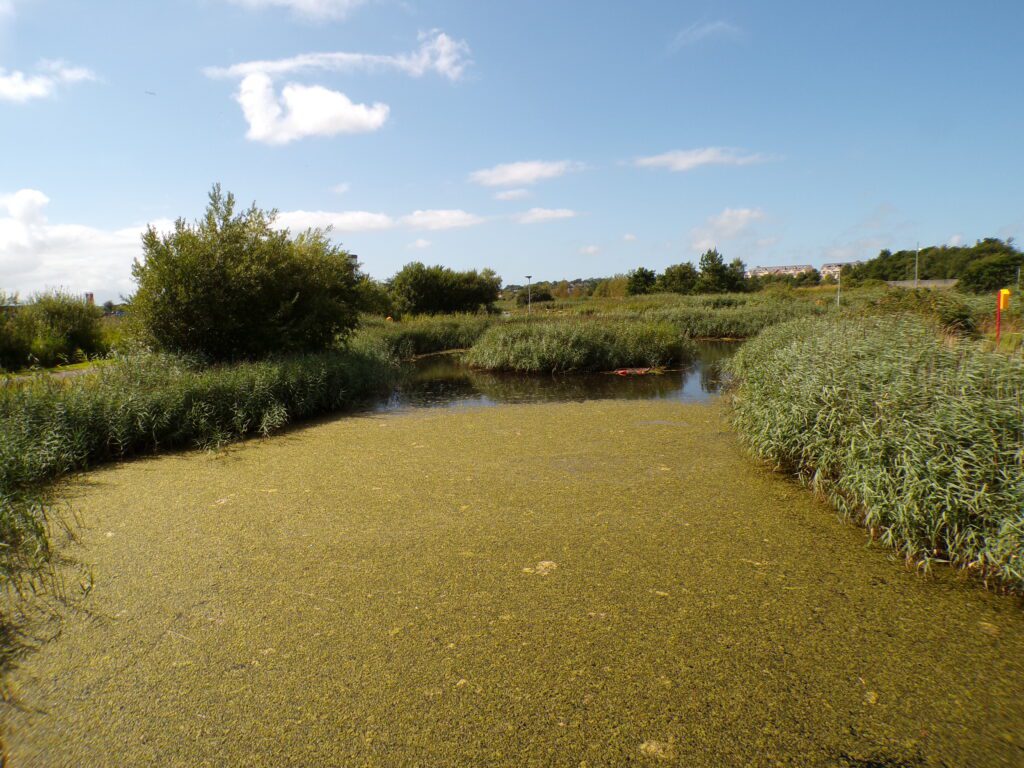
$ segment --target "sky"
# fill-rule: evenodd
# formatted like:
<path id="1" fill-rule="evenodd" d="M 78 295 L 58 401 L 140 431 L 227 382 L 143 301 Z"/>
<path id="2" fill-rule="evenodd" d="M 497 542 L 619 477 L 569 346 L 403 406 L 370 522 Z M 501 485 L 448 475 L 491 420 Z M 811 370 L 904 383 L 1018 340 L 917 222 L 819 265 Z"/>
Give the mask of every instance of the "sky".
<path id="1" fill-rule="evenodd" d="M 278 209 L 280 227 L 333 226 L 332 238 L 358 256 L 365 272 L 383 280 L 412 260 L 462 269 L 492 267 L 509 283 L 605 275 L 692 261 L 710 246 L 749 265 L 812 264 L 868 258 L 881 250 L 1024 235 L 1024 102 L 1022 95 L 1024 4 L 1018 0 L 877 2 L 650 0 L 0 0 L 0 290 L 25 294 L 47 288 L 95 292 L 98 301 L 132 294 L 131 262 L 141 256 L 140 235 L 147 223 L 165 231 L 177 217 L 198 218 L 212 184 L 219 182 L 243 203 Z"/>

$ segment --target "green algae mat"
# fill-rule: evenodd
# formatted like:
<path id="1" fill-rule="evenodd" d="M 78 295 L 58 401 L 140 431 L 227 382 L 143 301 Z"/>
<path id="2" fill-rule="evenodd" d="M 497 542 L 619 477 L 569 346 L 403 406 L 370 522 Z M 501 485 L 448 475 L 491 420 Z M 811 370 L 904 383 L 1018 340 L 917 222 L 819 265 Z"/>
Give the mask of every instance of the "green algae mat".
<path id="1" fill-rule="evenodd" d="M 91 571 L 93 590 L 67 613 L 60 636 L 25 657 L 12 675 L 4 722 L 11 766 L 746 766 L 1024 766 L 1024 614 L 1018 601 L 989 594 L 946 573 L 923 578 L 904 567 L 800 488 L 758 467 L 739 450 L 717 407 L 648 402 L 593 402 L 343 417 L 214 453 L 187 453 L 126 463 L 84 475 L 63 489 L 82 525 L 80 541 L 64 553 Z"/>

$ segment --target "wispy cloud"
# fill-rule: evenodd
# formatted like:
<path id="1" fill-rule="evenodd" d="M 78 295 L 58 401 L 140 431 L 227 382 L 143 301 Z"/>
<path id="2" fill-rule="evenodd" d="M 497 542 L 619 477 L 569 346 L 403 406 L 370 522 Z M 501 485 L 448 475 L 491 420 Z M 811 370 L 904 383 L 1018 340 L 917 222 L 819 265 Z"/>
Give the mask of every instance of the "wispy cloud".
<path id="1" fill-rule="evenodd" d="M 581 255 L 595 255 L 600 252 L 600 248 L 595 245 L 585 245 L 578 250 Z"/>
<path id="2" fill-rule="evenodd" d="M 532 224 L 564 219 L 573 218 L 578 215 L 576 211 L 569 209 L 550 209 L 535 207 L 519 215 L 517 219 L 520 223 L 527 224 Z"/>
<path id="3" fill-rule="evenodd" d="M 675 150 L 656 155 L 636 158 L 633 164 L 639 167 L 665 168 L 674 172 L 685 172 L 707 165 L 743 166 L 767 162 L 773 158 L 757 153 L 749 153 L 739 149 L 719 147 L 706 147 L 687 150 Z"/>
<path id="4" fill-rule="evenodd" d="M 691 230 L 691 247 L 697 251 L 703 251 L 717 247 L 724 241 L 734 240 L 749 234 L 754 223 L 765 218 L 764 212 L 758 208 L 726 208 L 720 213 L 709 218 L 703 226 Z"/>
<path id="5" fill-rule="evenodd" d="M 471 62 L 469 46 L 465 41 L 454 39 L 437 29 L 419 34 L 420 46 L 415 51 L 399 54 L 376 54 L 349 52 L 308 53 L 282 59 L 243 62 L 224 67 L 207 67 L 203 71 L 210 78 L 244 78 L 253 74 L 262 74 L 274 77 L 314 71 L 350 72 L 398 71 L 413 77 L 421 77 L 432 72 L 453 81 L 460 79 Z"/>
<path id="6" fill-rule="evenodd" d="M 623 235 L 623 240 L 627 242 L 637 241 L 637 236 L 632 233 L 627 233 Z"/>
<path id="7" fill-rule="evenodd" d="M 353 10 L 365 4 L 367 0 L 227 0 L 232 4 L 249 8 L 258 9 L 273 7 L 285 8 L 300 16 L 315 20 L 326 20 L 341 19 L 345 17 Z"/>
<path id="8" fill-rule="evenodd" d="M 556 178 L 583 168 L 583 164 L 571 160 L 549 161 L 531 160 L 496 165 L 490 168 L 477 170 L 470 174 L 470 180 L 477 184 L 492 187 L 520 187 L 532 185 L 542 180 Z"/>
<path id="9" fill-rule="evenodd" d="M 28 74 L 19 70 L 6 70 L 0 67 L 0 100 L 21 103 L 36 99 L 46 98 L 54 95 L 60 87 L 98 79 L 94 72 L 84 67 L 71 66 L 60 60 L 43 60 L 38 65 L 35 74 Z"/>
<path id="10" fill-rule="evenodd" d="M 680 30 L 674 38 L 669 47 L 670 51 L 674 52 L 712 38 L 737 38 L 741 33 L 740 28 L 722 19 L 708 22 L 696 22 Z"/>
<path id="11" fill-rule="evenodd" d="M 403 223 L 414 229 L 439 230 L 462 228 L 478 225 L 484 222 L 483 218 L 460 209 L 436 209 L 434 210 L 418 210 L 402 218 Z"/>
<path id="12" fill-rule="evenodd" d="M 295 231 L 301 231 L 311 228 L 332 228 L 335 232 L 346 233 L 390 230 L 398 224 L 392 216 L 382 213 L 359 211 L 342 211 L 338 212 L 293 210 L 279 213 L 276 222 L 278 226 Z"/>
<path id="13" fill-rule="evenodd" d="M 529 192 L 527 189 L 519 188 L 495 192 L 494 198 L 498 200 L 505 201 L 519 200 L 529 197 Z"/>

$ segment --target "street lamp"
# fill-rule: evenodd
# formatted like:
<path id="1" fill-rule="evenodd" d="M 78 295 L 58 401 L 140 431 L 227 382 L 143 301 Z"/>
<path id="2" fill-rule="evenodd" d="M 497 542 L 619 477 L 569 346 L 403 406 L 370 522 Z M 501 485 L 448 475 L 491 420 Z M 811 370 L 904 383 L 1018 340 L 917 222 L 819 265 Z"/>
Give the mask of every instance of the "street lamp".
<path id="1" fill-rule="evenodd" d="M 531 313 L 532 301 L 531 281 L 532 277 L 530 274 L 525 276 L 528 281 L 528 316 Z"/>

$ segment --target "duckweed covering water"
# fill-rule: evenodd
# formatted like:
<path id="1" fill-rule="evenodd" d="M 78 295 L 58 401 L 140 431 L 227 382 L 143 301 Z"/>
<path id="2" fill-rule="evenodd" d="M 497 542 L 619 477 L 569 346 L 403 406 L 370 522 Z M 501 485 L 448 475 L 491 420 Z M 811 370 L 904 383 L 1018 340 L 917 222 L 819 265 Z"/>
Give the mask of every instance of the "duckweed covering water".
<path id="1" fill-rule="evenodd" d="M 1024 749 L 1024 617 L 1017 602 L 960 584 L 947 571 L 926 579 L 889 560 L 802 490 L 744 460 L 714 407 L 609 401 L 344 418 L 225 450 L 144 459 L 96 471 L 63 488 L 83 521 L 82 544 L 68 552 L 91 568 L 94 589 L 55 641 L 25 659 L 9 681 L 21 707 L 6 713 L 12 765 L 536 766 L 676 765 L 681 766 L 1020 765 Z"/>

